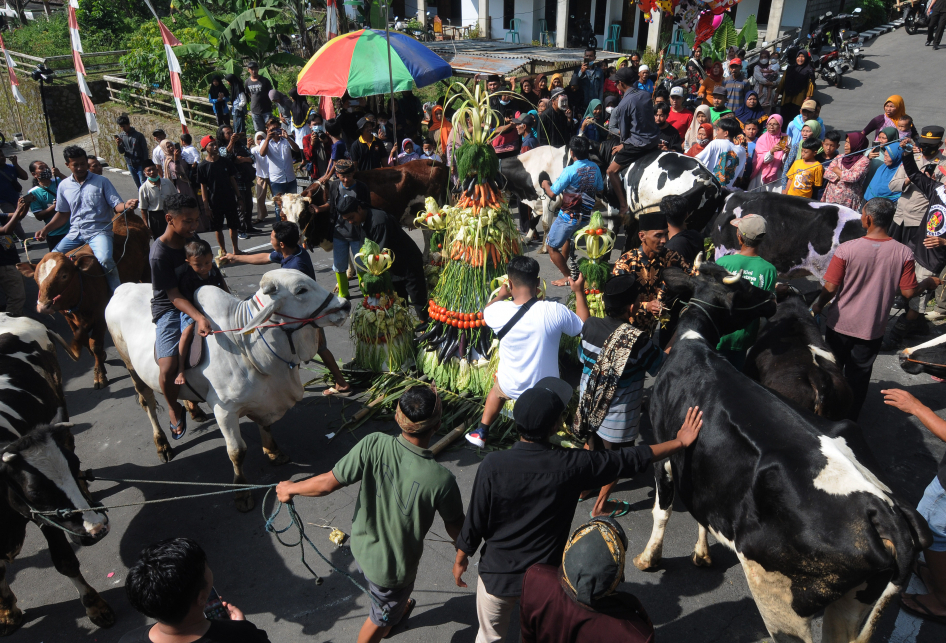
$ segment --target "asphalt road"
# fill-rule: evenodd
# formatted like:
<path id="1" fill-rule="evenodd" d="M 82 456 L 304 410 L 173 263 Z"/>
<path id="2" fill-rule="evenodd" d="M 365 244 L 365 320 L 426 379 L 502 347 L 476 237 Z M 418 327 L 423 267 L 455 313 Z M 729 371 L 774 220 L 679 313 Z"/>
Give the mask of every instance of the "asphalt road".
<path id="1" fill-rule="evenodd" d="M 277 643 L 299 640 L 353 641 L 367 613 L 368 600 L 345 578 L 307 551 L 307 559 L 326 582 L 318 587 L 299 560 L 300 550 L 283 548 L 263 529 L 262 493 L 256 492 L 257 509 L 245 515 L 237 512 L 229 495 L 111 511 L 112 533 L 96 546 L 77 551 L 86 578 L 116 610 L 119 622 L 110 630 L 98 630 L 88 621 L 70 583 L 53 569 L 39 530 L 31 527 L 22 553 L 8 569 L 8 579 L 27 622 L 10 640 L 49 643 L 84 641 L 114 643 L 127 631 L 148 622 L 128 605 L 122 588 L 126 573 L 144 545 L 169 536 L 192 536 L 206 548 L 219 593 L 238 606 Z M 190 427 L 171 464 L 158 463 L 147 418 L 136 403 L 129 377 L 112 346 L 108 348 L 109 387 L 92 390 L 92 359 L 86 353 L 76 364 L 60 356 L 81 465 L 104 477 L 229 483 L 233 472 L 214 422 Z M 694 568 L 689 559 L 697 533 L 696 524 L 678 502 L 666 536 L 663 567 L 654 573 L 641 573 L 629 563 L 623 588 L 639 596 L 656 626 L 659 641 L 750 643 L 768 638 L 735 555 L 711 539 L 712 569 Z M 898 31 L 879 38 L 868 47 L 863 69 L 846 78 L 843 88 L 818 92 L 825 98 L 824 120 L 838 129 L 859 129 L 881 110 L 884 99 L 893 92 L 902 94 L 919 127 L 939 116 L 929 82 L 946 54 L 922 47 L 923 40 Z M 901 385 L 941 412 L 945 409 L 941 386 L 925 376 L 909 376 L 889 352 L 879 357 L 861 425 L 890 484 L 914 504 L 932 477 L 945 446 L 914 421 L 883 405 L 878 390 Z M 370 431 L 394 429 L 393 423 L 373 423 L 328 443 L 326 436 L 358 407 L 350 402 L 324 398 L 318 385 L 274 427 L 274 437 L 293 462 L 277 469 L 265 463 L 256 428 L 245 418 L 241 427 L 247 444 L 246 473 L 251 481 L 265 483 L 324 472 Z M 454 554 L 439 518 L 429 535 L 414 594 L 418 604 L 407 631 L 394 640 L 472 642 L 476 633 L 474 569 L 467 576 L 471 589 L 456 588 L 450 571 Z M 336 549 L 319 525 L 333 525 L 349 533 L 357 486 L 323 499 L 302 499 L 297 503 L 310 535 L 338 568 L 355 571 L 349 548 Z M 632 503 L 636 511 L 620 520 L 628 533 L 631 555 L 641 552 L 650 533 L 653 481 L 648 473 L 618 485 L 616 497 Z M 914 620 L 892 604 L 883 615 L 874 641 L 934 643 L 945 639 L 946 627 Z M 108 505 L 158 499 L 201 490 L 154 485 L 94 482 L 94 497 Z M 466 447 L 446 452 L 439 460 L 456 475 L 466 503 L 480 455 Z M 254 293 L 264 267 L 244 266 L 226 268 L 229 285 L 240 297 Z M 352 351 L 347 328 L 327 329 L 329 346 L 340 360 L 350 359 Z M 330 256 L 319 249 L 314 256 L 319 283 L 331 287 Z M 125 199 L 132 197 L 134 186 L 127 175 L 107 173 Z M 40 320 L 69 338 L 69 332 L 61 317 Z M 19 154 L 22 161 L 50 158 L 46 149 Z M 547 258 L 539 257 L 546 280 L 556 277 Z M 243 243 L 244 249 L 268 243 L 268 234 Z M 587 520 L 583 504 L 574 518 L 575 527 Z M 519 640 L 515 620 L 508 641 Z M 565 298 L 565 289 L 552 289 L 550 295 Z M 30 282 L 27 293 L 35 299 L 35 286 Z"/>

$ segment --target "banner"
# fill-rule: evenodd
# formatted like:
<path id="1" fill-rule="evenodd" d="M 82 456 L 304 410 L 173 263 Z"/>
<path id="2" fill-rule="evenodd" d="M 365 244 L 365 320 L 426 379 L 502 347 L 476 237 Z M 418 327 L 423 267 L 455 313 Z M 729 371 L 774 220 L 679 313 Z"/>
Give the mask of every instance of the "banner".
<path id="1" fill-rule="evenodd" d="M 14 68 L 16 64 L 6 49 L 1 35 L 0 38 L 0 49 L 2 52 L 5 59 L 11 84 L 11 91 L 17 103 L 26 103 L 25 99 L 22 95 L 19 89 L 19 83 Z"/>
<path id="2" fill-rule="evenodd" d="M 183 94 L 181 80 L 180 76 L 181 72 L 181 68 L 173 48 L 182 44 L 168 29 L 160 19 L 154 9 L 149 0 L 144 1 L 156 19 L 161 34 L 169 69 L 172 92 L 177 109 L 183 133 L 188 133 L 185 116 L 181 101 Z"/>
<path id="3" fill-rule="evenodd" d="M 91 93 L 85 79 L 86 73 L 81 56 L 83 52 L 76 16 L 76 10 L 78 6 L 78 0 L 70 0 L 67 7 L 68 15 L 68 21 L 74 66 L 77 76 L 77 81 L 80 91 L 80 97 L 83 107 L 89 131 L 93 133 L 98 131 L 95 108 L 91 98 Z"/>

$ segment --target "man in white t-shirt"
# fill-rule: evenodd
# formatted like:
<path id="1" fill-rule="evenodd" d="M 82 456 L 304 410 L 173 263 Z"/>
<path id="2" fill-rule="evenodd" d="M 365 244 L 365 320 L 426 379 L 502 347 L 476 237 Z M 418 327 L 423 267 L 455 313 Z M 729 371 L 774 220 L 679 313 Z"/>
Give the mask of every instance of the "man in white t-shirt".
<path id="1" fill-rule="evenodd" d="M 182 160 L 189 165 L 199 164 L 201 160 L 201 155 L 199 150 L 192 144 L 193 140 L 191 135 L 189 133 L 185 133 L 180 136 Z"/>
<path id="2" fill-rule="evenodd" d="M 163 168 L 166 155 L 161 146 L 162 142 L 167 138 L 163 129 L 155 129 L 152 134 L 155 142 L 155 146 L 152 151 L 151 157 L 154 164 L 158 169 L 159 175 L 163 178 Z"/>
<path id="3" fill-rule="evenodd" d="M 545 377 L 559 377 L 558 351 L 561 335 L 578 336 L 582 329 L 582 323 L 578 316 L 561 303 L 537 300 L 540 282 L 538 261 L 530 257 L 521 256 L 511 259 L 506 270 L 509 281 L 485 307 L 484 320 L 497 336 L 503 334 L 499 344 L 500 361 L 494 385 L 487 397 L 481 422 L 478 428 L 466 435 L 467 440 L 479 447 L 484 447 L 488 437 L 489 427 L 498 416 L 506 400 L 514 400 Z M 571 289 L 575 291 L 581 287 L 570 280 Z M 527 311 L 516 320 L 517 313 L 527 306 Z"/>
<path id="4" fill-rule="evenodd" d="M 257 219 L 258 222 L 265 220 L 268 214 L 265 202 L 269 185 L 268 161 L 260 155 L 260 147 L 266 136 L 266 132 L 258 131 L 255 134 L 255 145 L 251 150 L 255 161 L 256 177 L 256 203 L 258 216 Z"/>
<path id="5" fill-rule="evenodd" d="M 740 145 L 736 145 L 733 141 L 742 132 L 738 122 L 733 118 L 721 117 L 714 125 L 714 131 L 715 139 L 695 157 L 712 172 L 723 186 L 732 189 L 734 181 L 741 176 L 746 164 L 747 157 L 746 150 Z"/>
<path id="6" fill-rule="evenodd" d="M 267 167 L 269 178 L 269 187 L 274 197 L 284 193 L 297 193 L 297 185 L 293 161 L 292 152 L 300 149 L 296 143 L 282 128 L 279 120 L 272 118 L 267 125 L 267 136 L 259 146 L 259 155 L 266 158 L 268 162 Z M 276 210 L 276 216 L 279 217 L 280 208 L 277 201 Z"/>

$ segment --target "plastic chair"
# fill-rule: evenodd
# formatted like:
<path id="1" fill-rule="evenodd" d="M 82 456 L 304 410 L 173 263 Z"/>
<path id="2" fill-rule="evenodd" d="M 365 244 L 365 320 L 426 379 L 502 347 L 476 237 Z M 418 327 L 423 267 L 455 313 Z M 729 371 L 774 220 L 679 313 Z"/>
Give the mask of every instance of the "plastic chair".
<path id="1" fill-rule="evenodd" d="M 689 48 L 689 46 L 683 38 L 683 31 L 679 28 L 675 30 L 672 41 L 668 47 L 667 51 L 668 55 L 687 56 Z"/>
<path id="2" fill-rule="evenodd" d="M 538 19 L 539 31 L 539 39 L 540 45 L 554 45 L 554 37 L 548 30 L 548 23 L 546 19 Z"/>
<path id="3" fill-rule="evenodd" d="M 512 18 L 510 21 L 510 27 L 505 36 L 504 41 L 508 38 L 511 43 L 521 43 L 519 31 L 518 30 L 522 20 L 517 18 Z"/>
<path id="4" fill-rule="evenodd" d="M 608 51 L 612 51 L 616 52 L 619 51 L 621 26 L 620 24 L 611 24 L 610 26 L 608 38 L 604 41 L 604 49 Z"/>

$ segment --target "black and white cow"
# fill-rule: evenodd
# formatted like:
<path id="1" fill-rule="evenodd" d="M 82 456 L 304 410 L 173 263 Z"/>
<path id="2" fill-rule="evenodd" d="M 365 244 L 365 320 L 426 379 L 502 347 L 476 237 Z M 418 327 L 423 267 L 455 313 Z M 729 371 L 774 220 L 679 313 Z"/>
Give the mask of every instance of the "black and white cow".
<path id="1" fill-rule="evenodd" d="M 47 516 L 46 521 L 32 512 L 67 511 L 95 507 L 84 482 L 79 479 L 79 461 L 74 452 L 74 442 L 67 416 L 54 341 L 66 347 L 65 342 L 38 322 L 25 318 L 12 318 L 0 313 L 0 636 L 10 634 L 20 626 L 23 615 L 5 578 L 7 564 L 13 561 L 22 548 L 28 523 L 34 522 L 45 536 L 55 569 L 70 579 L 80 594 L 81 602 L 92 622 L 101 627 L 110 627 L 116 621 L 113 611 L 82 576 L 76 556 L 66 537 L 67 533 L 76 544 L 88 546 L 99 542 L 110 531 L 105 513 L 94 510 Z"/>
<path id="2" fill-rule="evenodd" d="M 899 354 L 899 360 L 901 368 L 908 373 L 913 374 L 927 373 L 941 380 L 946 380 L 946 335 L 941 335 L 933 339 L 913 347 L 902 350 Z"/>
<path id="3" fill-rule="evenodd" d="M 775 266 L 780 276 L 792 277 L 810 274 L 821 280 L 838 245 L 864 235 L 867 231 L 861 226 L 860 213 L 845 207 L 777 193 L 757 192 L 738 192 L 729 196 L 722 211 L 717 215 L 711 226 L 711 236 L 715 249 L 715 259 L 739 251 L 735 227 L 730 224 L 733 219 L 752 214 L 761 215 L 766 221 L 767 232 L 758 249 L 760 255 Z"/>
<path id="4" fill-rule="evenodd" d="M 748 353 L 743 372 L 766 387 L 782 395 L 802 408 L 832 420 L 841 420 L 845 418 L 852 402 L 853 393 L 809 310 L 804 297 L 796 290 L 784 284 L 777 284 L 776 291 L 778 303 L 776 313 L 760 331 L 755 342 Z"/>
<path id="5" fill-rule="evenodd" d="M 693 276 L 673 268 L 663 272 L 668 287 L 692 303 L 679 319 L 678 338 L 655 382 L 650 407 L 656 442 L 675 438 L 689 407 L 698 406 L 703 412 L 703 427 L 694 445 L 655 466 L 657 488 L 653 532 L 643 553 L 633 560 L 639 569 L 655 568 L 660 562 L 665 531 L 676 491 L 700 527 L 692 562 L 703 567 L 711 564 L 707 532 L 736 553 L 769 634 L 777 641 L 812 641 L 812 617 L 824 610 L 822 641 L 828 643 L 868 642 L 883 607 L 908 581 L 916 555 L 933 541 L 928 525 L 910 505 L 900 501 L 874 472 L 878 470 L 857 426 L 849 421 L 835 423 L 801 410 L 734 369 L 715 349 L 721 335 L 745 326 L 750 320 L 776 313 L 775 297 L 718 266 L 704 263 Z"/>

